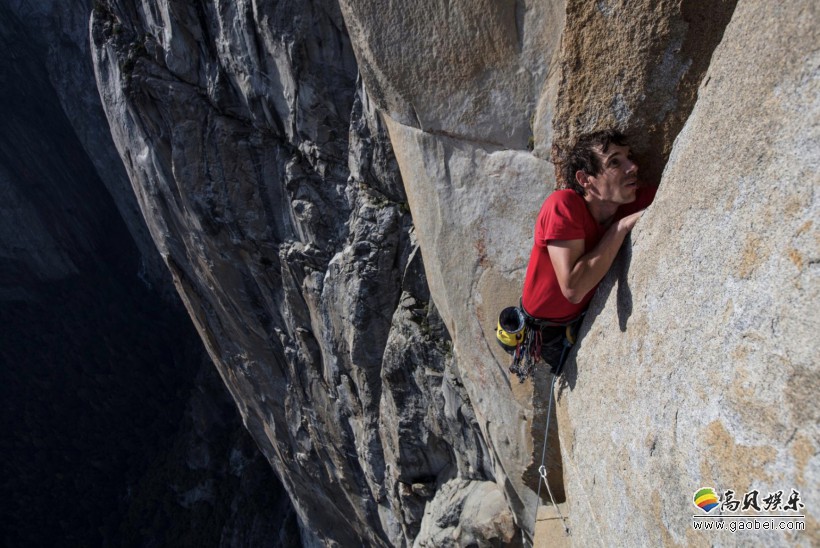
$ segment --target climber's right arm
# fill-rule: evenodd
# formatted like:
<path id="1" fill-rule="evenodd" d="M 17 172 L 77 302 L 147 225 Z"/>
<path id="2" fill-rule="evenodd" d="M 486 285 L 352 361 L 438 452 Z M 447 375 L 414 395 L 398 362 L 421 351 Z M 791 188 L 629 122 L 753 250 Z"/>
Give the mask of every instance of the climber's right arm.
<path id="1" fill-rule="evenodd" d="M 576 304 L 582 301 L 587 294 L 597 286 L 611 266 L 626 236 L 631 230 L 643 212 L 642 210 L 617 221 L 611 226 L 596 247 L 585 254 L 584 239 L 570 240 L 549 240 L 547 247 L 562 293 L 571 303 Z"/>

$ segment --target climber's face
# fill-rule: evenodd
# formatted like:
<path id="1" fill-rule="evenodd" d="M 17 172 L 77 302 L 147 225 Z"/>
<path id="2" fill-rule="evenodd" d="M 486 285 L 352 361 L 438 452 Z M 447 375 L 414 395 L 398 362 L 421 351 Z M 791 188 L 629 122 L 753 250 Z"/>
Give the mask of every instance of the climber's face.
<path id="1" fill-rule="evenodd" d="M 584 186 L 588 198 L 603 203 L 618 205 L 630 203 L 635 200 L 638 186 L 638 181 L 637 177 L 638 167 L 634 162 L 629 147 L 614 144 L 610 144 L 604 152 L 599 146 L 593 149 L 600 162 L 601 168 L 600 173 L 596 175 L 586 175 L 587 182 Z"/>

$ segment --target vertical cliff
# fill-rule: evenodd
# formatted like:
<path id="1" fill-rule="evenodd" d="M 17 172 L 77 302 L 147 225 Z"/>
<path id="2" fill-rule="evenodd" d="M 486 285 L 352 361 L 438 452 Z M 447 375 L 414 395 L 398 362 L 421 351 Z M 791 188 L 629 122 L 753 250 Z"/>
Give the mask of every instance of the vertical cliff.
<path id="1" fill-rule="evenodd" d="M 603 285 L 592 307 L 582 342 L 560 392 L 560 423 L 573 538 L 583 544 L 641 536 L 648 544 L 757 543 L 811 545 L 818 541 L 818 406 L 813 396 L 818 390 L 818 231 L 817 169 L 820 164 L 820 66 L 817 51 L 820 11 L 815 3 L 774 4 L 740 0 L 697 93 L 699 98 L 672 148 L 657 199 L 633 234 L 631 250 Z M 692 513 L 704 514 L 691 504 L 693 492 L 702 486 L 711 486 L 721 495 L 730 489 L 738 499 L 756 489 L 761 499 L 783 490 L 783 506 L 795 488 L 802 496 L 805 531 L 698 532 L 692 528 Z M 644 500 L 644 505 L 607 504 L 614 495 L 625 500 Z"/>
<path id="2" fill-rule="evenodd" d="M 0 408 L 2 501 L 3 522 L 0 533 L 6 546 L 191 544 L 202 538 L 225 545 L 275 545 L 280 531 L 298 541 L 298 531 L 286 496 L 245 430 L 177 296 L 142 219 L 109 132 L 95 87 L 87 34 L 88 6 L 81 2 L 51 3 L 0 2 L 0 41 L 4 54 L 0 60 L 0 245 Z"/>
<path id="3" fill-rule="evenodd" d="M 473 505 L 490 486 L 491 471 L 468 398 L 456 372 L 449 338 L 429 297 L 403 186 L 382 124 L 357 77 L 356 65 L 338 6 L 331 1 L 270 5 L 247 2 L 210 4 L 105 2 L 97 5 L 90 23 L 97 77 L 111 129 L 152 234 L 184 300 L 248 427 L 284 482 L 304 524 L 307 543 L 398 545 L 411 543 L 420 530 L 426 502 L 450 479 L 466 489 L 453 489 L 458 508 L 468 504 L 466 493 L 474 492 Z M 435 517 L 439 529 L 451 530 L 462 521 L 450 506 Z M 508 539 L 514 533 L 511 516 L 500 496 L 491 508 L 509 517 L 499 534 Z"/>
<path id="4" fill-rule="evenodd" d="M 487 444 L 494 458 L 495 474 L 522 528 L 531 530 L 536 468 L 539 463 L 546 409 L 548 380 L 544 374 L 521 386 L 509 381 L 505 357 L 498 352 L 491 337 L 497 311 L 517 301 L 535 214 L 553 179 L 548 159 L 559 163 L 565 143 L 580 132 L 615 125 L 632 134 L 636 152 L 650 183 L 658 180 L 674 139 L 696 102 L 695 92 L 734 8 L 733 2 L 702 5 L 690 2 L 649 3 L 627 7 L 617 2 L 574 2 L 536 5 L 523 2 L 481 3 L 390 7 L 387 16 L 367 2 L 342 1 L 366 85 L 377 94 L 404 179 L 434 299 L 453 337 L 455 352 Z M 548 461 L 554 490 L 561 496 L 563 489 L 557 439 L 553 439 Z M 437 58 L 453 56 L 454 71 L 442 72 L 436 63 L 418 62 L 432 51 Z M 475 24 L 475 19 L 494 21 L 489 30 Z M 447 93 L 447 103 L 435 100 L 438 93 Z M 399 25 L 404 40 L 392 40 Z M 493 133 L 483 129 L 494 116 Z M 585 401 L 598 414 L 608 411 Z M 481 104 L 478 115 L 466 107 Z M 519 136 L 530 132 L 533 137 L 527 142 Z"/>
<path id="5" fill-rule="evenodd" d="M 572 542 L 625 542 L 660 524 L 654 540 L 679 543 L 691 536 L 670 497 L 628 519 L 615 504 L 629 485 L 659 486 L 686 503 L 700 482 L 725 482 L 705 457 L 693 464 L 693 451 L 667 446 L 672 395 L 689 387 L 679 348 L 700 341 L 691 293 L 725 311 L 726 319 L 703 328 L 714 347 L 701 388 L 741 378 L 740 399 L 747 398 L 760 377 L 742 377 L 756 349 L 777 348 L 775 330 L 724 327 L 745 311 L 801 299 L 787 291 L 769 301 L 755 284 L 737 285 L 720 261 L 733 253 L 702 237 L 702 227 L 732 223 L 742 280 L 753 278 L 759 262 L 780 257 L 764 242 L 796 237 L 786 256 L 801 271 L 800 290 L 813 296 L 813 194 L 796 184 L 794 205 L 767 213 L 757 185 L 772 183 L 773 167 L 732 179 L 723 167 L 763 155 L 810 186 L 817 106 L 799 107 L 802 96 L 816 94 L 817 68 L 809 46 L 780 47 L 768 55 L 761 44 L 771 20 L 815 43 L 816 9 L 801 1 L 781 13 L 753 2 L 725 2 L 514 1 L 379 3 L 355 0 L 274 3 L 249 0 L 205 3 L 98 1 L 90 25 L 96 77 L 112 133 L 155 243 L 246 425 L 287 487 L 310 545 L 420 545 L 515 544 L 533 535 L 534 488 L 549 394 L 545 371 L 523 385 L 512 379 L 493 337 L 497 311 L 518 300 L 537 207 L 553 187 L 553 170 L 569 140 L 581 132 L 614 124 L 632 134 L 635 152 L 650 183 L 662 179 L 659 198 L 600 292 L 564 381 L 549 462 L 552 485 L 571 511 Z M 742 40 L 753 45 L 744 69 L 752 98 L 760 90 L 785 110 L 776 122 L 789 129 L 763 153 L 737 135 L 710 133 L 752 109 L 753 98 L 736 107 L 727 91 Z M 776 452 L 795 442 L 799 447 L 772 476 L 807 487 L 814 477 L 811 414 L 791 413 L 783 423 L 793 437 L 773 440 Z M 722 422 L 713 408 L 711 431 L 719 441 L 749 446 L 752 426 L 740 418 Z M 805 338 L 817 315 L 786 308 L 771 310 L 769 321 Z M 806 352 L 776 392 L 792 403 L 800 396 L 785 385 L 809 386 L 817 372 Z M 673 427 L 681 438 L 699 431 L 691 421 Z M 702 402 L 684 398 L 690 418 Z M 751 69 L 759 61 L 776 72 Z M 714 322 L 718 309 L 702 311 Z"/>

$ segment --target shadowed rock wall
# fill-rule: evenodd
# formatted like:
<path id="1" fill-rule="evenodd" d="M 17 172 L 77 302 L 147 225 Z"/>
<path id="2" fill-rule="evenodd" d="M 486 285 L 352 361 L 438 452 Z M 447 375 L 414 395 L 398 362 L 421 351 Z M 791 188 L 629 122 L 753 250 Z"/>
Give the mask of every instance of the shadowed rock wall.
<path id="1" fill-rule="evenodd" d="M 45 68 L 44 77 L 53 89 L 55 106 L 62 110 L 62 114 L 68 121 L 79 145 L 77 153 L 87 157 L 112 199 L 140 253 L 140 276 L 164 294 L 174 291 L 168 281 L 167 271 L 147 230 L 121 160 L 113 144 L 98 93 L 95 88 L 88 36 L 88 17 L 93 4 L 91 0 L 40 1 L 24 0 L 3 0 L 25 33 L 20 35 L 27 44 L 37 51 L 40 65 Z"/>
<path id="2" fill-rule="evenodd" d="M 8 546 L 191 545 L 292 545 L 299 542 L 295 516 L 280 485 L 244 428 L 171 284 L 167 269 L 152 268 L 159 260 L 110 137 L 95 88 L 87 36 L 88 6 L 81 2 L 51 3 L 4 2 L 0 2 L 0 159 L 0 347 L 0 480 L 3 484 L 1 537 Z"/>

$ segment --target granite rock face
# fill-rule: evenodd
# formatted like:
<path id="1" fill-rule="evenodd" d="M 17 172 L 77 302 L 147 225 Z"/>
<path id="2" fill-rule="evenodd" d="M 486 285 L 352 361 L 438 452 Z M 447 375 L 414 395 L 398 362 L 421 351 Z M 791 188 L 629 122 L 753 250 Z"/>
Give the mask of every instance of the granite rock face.
<path id="1" fill-rule="evenodd" d="M 507 372 L 508 358 L 493 339 L 498 310 L 517 303 L 529 248 L 528 241 L 535 212 L 528 201 L 511 199 L 514 195 L 529 195 L 532 181 L 547 179 L 550 165 L 526 152 L 481 147 L 474 144 L 429 134 L 388 121 L 391 137 L 404 178 L 433 298 L 452 337 L 458 363 L 465 364 L 460 371 L 474 405 L 484 439 L 493 457 L 494 476 L 503 487 L 510 503 L 523 517 L 534 502 L 535 494 L 521 479 L 534 447 L 530 430 L 533 392 L 531 383 L 522 385 Z M 542 199 L 546 196 L 546 188 L 534 192 Z"/>
<path id="2" fill-rule="evenodd" d="M 496 125 L 532 128 L 532 153 L 515 137 L 481 139 L 485 118 L 495 111 L 489 107 L 478 116 L 442 119 L 436 128 L 408 119 L 397 104 L 414 104 L 417 90 L 439 89 L 444 74 L 419 61 L 435 36 L 447 33 L 452 26 L 446 16 L 461 7 L 425 6 L 431 14 L 443 9 L 447 14 L 418 23 L 416 18 L 394 18 L 411 28 L 409 39 L 386 48 L 382 44 L 385 32 L 365 2 L 342 2 L 357 57 L 362 62 L 365 85 L 378 90 L 391 90 L 381 103 L 410 204 L 434 302 L 452 336 L 456 358 L 494 464 L 494 476 L 516 516 L 516 524 L 530 533 L 548 396 L 548 377 L 538 374 L 534 382 L 521 385 L 507 374 L 508 357 L 499 351 L 493 337 L 497 311 L 517 302 L 531 244 L 532 225 L 539 206 L 553 184 L 550 150 L 581 132 L 614 124 L 633 134 L 637 156 L 643 160 L 650 179 L 656 180 L 672 142 L 695 101 L 694 91 L 701 80 L 734 6 L 730 3 L 712 4 L 708 7 L 676 3 L 649 3 L 629 9 L 615 2 L 579 2 L 519 5 L 520 46 L 507 62 L 539 67 L 526 71 L 536 81 Z M 489 72 L 495 71 L 492 58 L 481 48 L 455 48 L 463 65 L 482 65 Z M 552 489 L 562 498 L 561 467 L 555 463 L 559 446 L 553 427 L 549 464 Z M 484 86 L 470 86 L 455 78 L 458 94 L 475 100 L 487 90 Z M 507 4 L 497 3 L 483 9 L 501 22 Z M 447 103 L 421 102 L 423 112 L 435 113 Z M 512 98 L 520 89 L 512 78 L 506 84 Z M 543 47 L 538 57 L 530 56 L 528 48 L 537 43 Z M 414 80 L 389 78 L 393 73 L 414 74 Z M 562 35 L 561 41 L 544 38 L 544 32 Z M 396 48 L 414 51 L 415 55 L 396 54 Z M 613 103 L 614 89 L 623 95 Z M 433 25 L 436 31 L 420 32 Z"/>
<path id="3" fill-rule="evenodd" d="M 629 135 L 644 181 L 657 184 L 675 138 L 686 120 L 695 102 L 697 90 L 715 47 L 721 39 L 737 0 L 702 1 L 698 0 L 643 0 L 639 2 L 620 0 L 599 0 L 595 2 L 568 0 L 566 10 L 566 20 L 558 66 L 560 81 L 552 124 L 554 129 L 552 160 L 557 163 L 561 161 L 561 153 L 580 134 L 606 127 L 617 127 Z"/>
<path id="4" fill-rule="evenodd" d="M 525 148 L 533 134 L 532 121 L 537 104 L 533 101 L 548 85 L 552 58 L 560 41 L 564 12 L 562 2 L 541 3 L 528 0 L 488 0 L 448 2 L 425 1 L 376 3 L 365 0 L 340 0 L 366 87 L 381 111 L 397 122 L 429 133 L 447 135 L 471 141 L 513 148 Z"/>
<path id="5" fill-rule="evenodd" d="M 608 278 L 592 306 L 593 322 L 588 327 L 560 395 L 560 425 L 573 541 L 592 545 L 602 538 L 628 539 L 640 535 L 648 544 L 755 543 L 814 545 L 818 540 L 818 418 L 818 326 L 817 301 L 820 288 L 817 187 L 820 162 L 820 67 L 817 51 L 820 9 L 812 2 L 783 5 L 741 0 L 700 86 L 697 103 L 673 146 L 658 198 L 632 234 L 632 250 Z M 732 489 L 736 499 L 755 489 L 762 497 L 781 490 L 785 506 L 793 488 L 801 494 L 806 531 L 696 532 L 692 526 L 692 494 L 702 486 L 711 486 L 720 494 Z M 626 499 L 647 502 L 628 507 L 606 503 L 618 492 Z"/>
<path id="6" fill-rule="evenodd" d="M 738 39 L 723 33 L 734 9 L 734 2 L 594 2 L 364 2 L 355 0 L 270 3 L 247 0 L 191 5 L 181 1 L 137 2 L 110 0 L 95 8 L 91 28 L 96 73 L 108 120 L 150 231 L 249 430 L 285 483 L 301 521 L 305 542 L 330 545 L 506 545 L 532 534 L 536 481 L 549 389 L 544 371 L 525 384 L 509 378 L 508 360 L 493 340 L 497 312 L 518 300 L 538 206 L 553 186 L 551 154 L 579 132 L 614 124 L 630 133 L 647 178 L 657 182 L 665 163 L 670 188 L 694 160 L 681 163 L 687 149 L 712 130 L 704 125 L 733 100 L 727 94 L 708 107 L 712 54 L 720 42 L 711 73 L 720 75 L 720 55 Z M 744 209 L 751 198 L 745 177 L 724 194 L 737 198 L 718 207 L 681 182 L 679 204 L 662 192 L 615 272 L 624 277 L 630 258 L 656 269 L 619 290 L 609 305 L 614 278 L 605 283 L 564 386 L 550 454 L 551 484 L 573 511 L 574 542 L 630 538 L 680 509 L 671 502 L 630 522 L 606 503 L 623 495 L 627 481 L 662 483 L 695 465 L 666 453 L 645 472 L 643 457 L 618 441 L 647 435 L 646 408 L 671 409 L 659 382 L 684 373 L 669 356 L 697 340 L 693 326 L 666 341 L 692 303 L 683 280 L 658 271 L 658 263 L 689 275 L 706 302 L 723 302 L 724 286 L 698 282 L 720 270 L 717 248 L 701 237 L 699 210 L 713 225 L 736 218 L 737 242 L 770 226 L 760 212 Z M 654 377 L 624 405 L 611 377 L 627 371 L 645 336 L 666 347 L 663 355 L 640 358 Z M 800 221 L 791 261 L 806 267 L 805 287 L 812 291 L 812 224 Z M 713 426 L 715 439 L 751 444 L 740 418 Z M 664 314 L 656 324 L 628 318 L 638 293 Z M 593 519 L 581 506 L 590 481 L 596 486 L 600 528 L 579 530 Z M 778 257 L 762 236 L 748 244 L 748 280 L 756 260 Z M 777 321 L 805 331 L 817 315 L 779 311 Z M 744 310 L 771 304 L 749 285 L 736 300 Z M 802 121 L 804 139 L 789 150 L 813 146 L 812 105 Z M 726 379 L 742 362 L 717 350 L 704 363 L 721 360 Z M 782 69 L 804 53 L 779 48 L 771 65 Z M 742 3 L 731 29 L 742 29 L 758 5 Z M 802 100 L 794 88 L 778 88 L 782 103 L 797 109 Z M 718 142 L 714 148 L 738 161 L 756 156 Z M 803 439 L 793 462 L 811 463 L 814 447 Z M 689 245 L 672 253 L 668 242 L 685 228 Z M 810 217 L 814 207 L 802 197 L 791 213 Z M 756 332 L 757 349 L 768 348 L 770 333 Z M 812 414 L 788 423 L 797 436 Z M 803 19 L 816 20 L 815 8 L 799 3 Z M 713 344 L 724 334 L 723 323 L 710 325 Z M 707 184 L 726 184 L 726 174 L 716 170 Z M 652 230 L 661 238 L 637 256 Z M 680 486 L 685 503 L 700 485 Z M 704 483 L 716 478 L 706 466 L 697 469 Z M 659 541 L 682 542 L 687 533 L 678 531 Z M 758 27 L 779 15 L 763 11 Z M 810 60 L 803 85 L 814 85 Z M 613 331 L 605 322 L 614 314 L 620 320 Z M 755 376 L 738 390 L 754 390 Z M 692 417 L 701 403 L 687 400 Z M 812 157 L 802 156 L 806 174 Z M 723 382 L 711 375 L 703 385 Z"/>
<path id="7" fill-rule="evenodd" d="M 221 2 L 196 8 L 182 2 L 101 2 L 94 11 L 91 27 L 96 73 L 112 132 L 155 241 L 198 328 L 249 429 L 283 481 L 300 516 L 304 542 L 334 545 L 399 545 L 411 543 L 420 528 L 426 502 L 450 478 L 487 483 L 493 473 L 465 390 L 455 372 L 450 340 L 430 300 L 403 187 L 384 128 L 367 93 L 357 80 L 356 64 L 337 4 L 322 2 L 275 4 Z"/>

